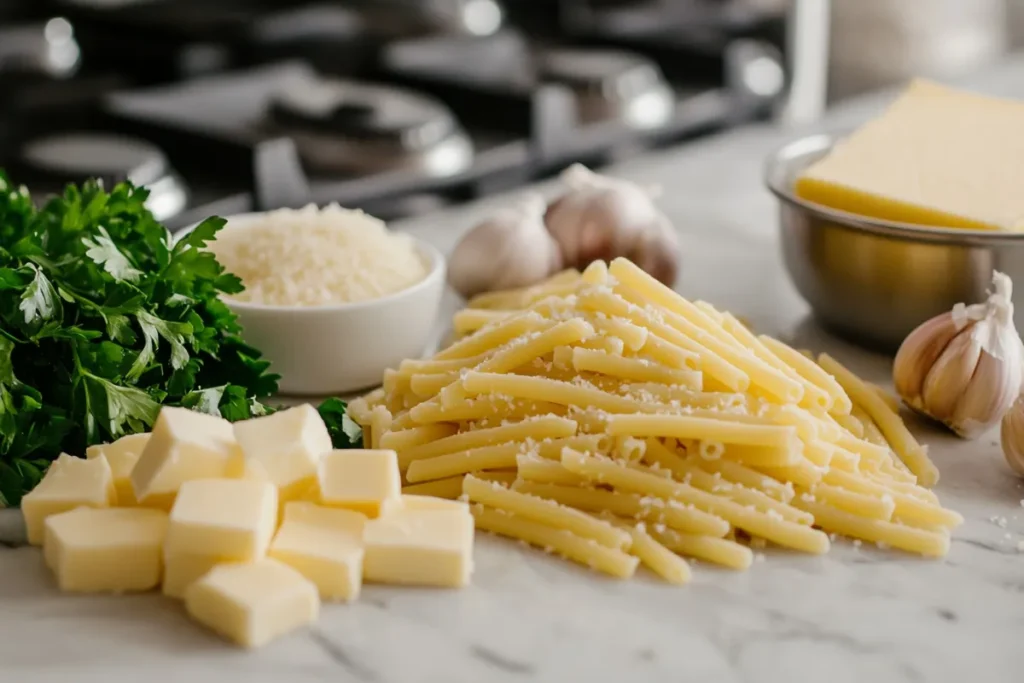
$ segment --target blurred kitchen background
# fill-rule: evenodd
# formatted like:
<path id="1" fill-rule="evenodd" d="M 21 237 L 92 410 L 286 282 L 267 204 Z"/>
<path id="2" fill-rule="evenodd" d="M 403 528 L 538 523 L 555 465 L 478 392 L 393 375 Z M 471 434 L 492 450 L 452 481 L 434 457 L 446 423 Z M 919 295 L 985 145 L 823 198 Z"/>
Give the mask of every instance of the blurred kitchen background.
<path id="1" fill-rule="evenodd" d="M 545 178 L 576 160 L 595 166 L 754 122 L 809 125 L 835 102 L 919 75 L 953 79 L 1001 59 L 1024 42 L 1024 0 L 276 0 L 0 0 L 0 167 L 38 192 L 57 191 L 65 182 L 95 175 L 111 182 L 125 178 L 150 187 L 153 212 L 176 228 L 207 215 L 337 201 L 393 220 Z"/>

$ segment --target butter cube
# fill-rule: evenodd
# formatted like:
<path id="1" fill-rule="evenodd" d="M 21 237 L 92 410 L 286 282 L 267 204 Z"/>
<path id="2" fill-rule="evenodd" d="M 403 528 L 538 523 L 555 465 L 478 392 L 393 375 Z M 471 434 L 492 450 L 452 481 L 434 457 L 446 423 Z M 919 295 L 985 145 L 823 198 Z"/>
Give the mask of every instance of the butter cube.
<path id="1" fill-rule="evenodd" d="M 162 511 L 143 508 L 111 508 L 101 509 L 82 507 L 48 517 L 45 526 L 44 554 L 61 590 L 71 592 L 133 592 L 150 590 L 160 584 L 162 563 L 161 550 L 168 524 L 167 514 Z"/>
<path id="2" fill-rule="evenodd" d="M 239 479 L 201 479 L 186 482 L 182 485 L 170 515 L 170 522 L 165 549 L 168 555 L 186 554 L 215 556 L 236 561 L 248 561 L 263 557 L 276 530 L 278 513 L 277 492 L 274 486 L 268 482 Z"/>
<path id="3" fill-rule="evenodd" d="M 230 423 L 221 418 L 181 408 L 166 407 L 161 409 L 151 435 L 130 476 L 136 499 L 143 505 L 170 509 L 176 494 L 183 483 L 191 480 L 235 476 L 241 472 L 242 454 Z"/>
<path id="4" fill-rule="evenodd" d="M 364 531 L 363 581 L 394 584 L 448 587 L 460 587 L 468 584 L 472 570 L 472 555 L 474 531 L 474 522 L 467 509 L 410 509 L 406 508 L 369 521 Z"/>
<path id="5" fill-rule="evenodd" d="M 363 555 L 362 538 L 366 518 L 362 514 L 348 510 L 326 508 L 303 502 L 290 502 L 285 507 L 284 520 L 269 549 L 269 556 L 293 567 L 316 585 L 322 600 L 350 601 L 358 597 L 361 588 Z"/>
<path id="6" fill-rule="evenodd" d="M 307 404 L 261 417 L 234 423 L 234 433 L 245 457 L 245 476 L 266 479 L 278 487 L 280 501 L 296 500 L 316 482 L 317 465 L 321 457 L 332 449 L 332 440 L 323 420 L 315 408 Z"/>
<path id="7" fill-rule="evenodd" d="M 291 567 L 270 558 L 265 558 L 252 563 L 236 563 L 217 566 L 203 577 L 189 586 L 185 595 L 185 606 L 190 616 L 198 622 L 239 645 L 250 648 L 259 647 L 282 635 L 314 622 L 318 617 L 320 605 L 316 586 Z"/>
<path id="8" fill-rule="evenodd" d="M 106 458 L 83 459 L 62 453 L 51 465 L 45 476 L 35 488 L 22 498 L 21 506 L 27 529 L 29 544 L 38 545 L 43 543 L 46 517 L 82 506 L 101 508 L 109 507 L 115 503 L 116 497 L 113 475 Z"/>
<path id="9" fill-rule="evenodd" d="M 320 460 L 318 476 L 320 501 L 325 505 L 355 510 L 373 518 L 401 503 L 401 482 L 396 452 L 389 450 L 374 450 L 350 449 L 331 451 Z"/>
<path id="10" fill-rule="evenodd" d="M 112 443 L 90 446 L 86 451 L 86 457 L 90 459 L 102 456 L 106 457 L 111 469 L 117 494 L 117 505 L 121 507 L 130 506 L 136 504 L 134 491 L 132 487 L 130 475 L 150 437 L 149 433 L 126 435 Z"/>
<path id="11" fill-rule="evenodd" d="M 182 600 L 188 587 L 211 570 L 217 565 L 232 561 L 217 556 L 197 554 L 179 554 L 164 554 L 164 573 L 162 587 L 162 591 L 165 596 Z"/>

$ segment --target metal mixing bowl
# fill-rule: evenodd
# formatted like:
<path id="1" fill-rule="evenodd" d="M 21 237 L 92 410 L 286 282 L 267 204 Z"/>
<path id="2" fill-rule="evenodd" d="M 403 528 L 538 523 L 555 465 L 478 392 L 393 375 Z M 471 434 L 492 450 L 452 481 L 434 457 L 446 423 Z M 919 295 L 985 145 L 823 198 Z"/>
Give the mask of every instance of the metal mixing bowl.
<path id="1" fill-rule="evenodd" d="M 856 343 L 883 351 L 893 351 L 916 326 L 960 302 L 972 303 L 984 299 L 995 269 L 1024 283 L 1024 234 L 983 232 L 952 228 L 934 228 L 872 219 L 820 206 L 799 198 L 793 193 L 794 181 L 804 169 L 827 154 L 840 136 L 823 134 L 806 137 L 788 144 L 769 156 L 765 169 L 767 186 L 779 200 L 784 262 L 794 284 L 810 305 L 817 319 L 828 329 Z M 1019 330 L 1024 322 L 1024 304 L 1016 309 L 1015 322 Z"/>

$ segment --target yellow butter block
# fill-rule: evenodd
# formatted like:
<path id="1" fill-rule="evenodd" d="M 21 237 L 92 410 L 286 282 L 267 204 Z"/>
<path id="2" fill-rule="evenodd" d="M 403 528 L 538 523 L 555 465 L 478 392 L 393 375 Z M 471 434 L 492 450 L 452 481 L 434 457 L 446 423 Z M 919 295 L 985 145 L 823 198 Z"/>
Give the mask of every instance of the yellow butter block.
<path id="1" fill-rule="evenodd" d="M 22 498 L 21 507 L 27 529 L 29 544 L 38 545 L 43 543 L 45 521 L 47 517 L 82 506 L 104 508 L 113 505 L 117 499 L 112 471 L 105 457 L 96 457 L 92 459 L 84 459 L 62 453 L 50 466 L 45 476 L 36 487 Z"/>
<path id="2" fill-rule="evenodd" d="M 86 451 L 86 457 L 90 459 L 102 456 L 106 457 L 111 469 L 117 494 L 117 506 L 126 507 L 136 504 L 134 491 L 131 482 L 130 475 L 151 435 L 147 433 L 126 435 L 112 443 L 90 446 Z"/>
<path id="3" fill-rule="evenodd" d="M 318 411 L 310 405 L 306 404 L 265 416 L 234 423 L 234 433 L 243 451 L 245 462 L 245 476 L 266 479 L 278 487 L 280 500 L 284 502 L 300 498 L 316 480 L 317 465 L 321 457 L 332 449 L 332 439 Z"/>
<path id="4" fill-rule="evenodd" d="M 202 479 L 185 482 L 181 487 L 171 513 L 166 545 L 167 555 L 204 555 L 236 560 L 253 560 L 264 556 L 277 526 L 278 506 L 276 489 L 270 482 L 241 479 Z"/>
<path id="5" fill-rule="evenodd" d="M 363 554 L 362 539 L 366 517 L 355 511 L 327 508 L 304 502 L 290 502 L 285 507 L 284 520 L 270 546 L 269 556 L 293 567 L 316 585 L 322 600 L 350 601 L 358 597 L 361 587 Z"/>
<path id="6" fill-rule="evenodd" d="M 217 565 L 232 562 L 218 556 L 198 554 L 177 553 L 179 554 L 164 554 L 164 571 L 162 583 L 162 591 L 165 596 L 182 600 L 188 587 L 211 570 Z"/>
<path id="7" fill-rule="evenodd" d="M 391 584 L 448 587 L 461 587 L 469 583 L 473 565 L 472 559 L 474 523 L 467 511 L 455 508 L 445 509 L 416 509 L 412 507 L 398 510 L 369 521 L 364 532 L 364 551 L 363 576 L 365 581 Z"/>
<path id="8" fill-rule="evenodd" d="M 261 646 L 280 636 L 314 622 L 318 617 L 320 605 L 316 586 L 295 569 L 273 559 L 265 558 L 252 563 L 221 564 L 189 586 L 185 594 L 185 606 L 190 616 L 198 622 L 239 645 L 252 648 Z"/>
<path id="9" fill-rule="evenodd" d="M 372 518 L 399 504 L 401 495 L 401 482 L 398 465 L 397 454 L 392 450 L 374 450 L 351 449 L 332 451 L 322 458 L 319 465 L 318 476 L 320 502 L 325 505 L 350 509 L 360 512 Z"/>
<path id="10" fill-rule="evenodd" d="M 150 590 L 161 584 L 162 548 L 168 525 L 167 514 L 158 510 L 142 508 L 80 508 L 48 517 L 45 526 L 44 555 L 47 564 L 53 571 L 61 590 L 71 592 L 133 592 Z"/>
<path id="11" fill-rule="evenodd" d="M 988 97 L 921 80 L 913 82 L 882 116 L 866 124 L 840 143 L 824 158 L 812 165 L 798 178 L 795 189 L 798 196 L 835 209 L 874 218 L 922 225 L 985 230 L 1024 231 L 1024 167 L 1020 162 L 1024 149 L 1020 131 L 1024 124 L 1024 102 Z"/>
<path id="12" fill-rule="evenodd" d="M 189 480 L 236 476 L 242 472 L 242 452 L 235 437 L 231 423 L 222 418 L 181 408 L 163 407 L 160 412 L 150 436 L 130 476 L 136 499 L 143 505 L 169 509 L 181 485 Z"/>

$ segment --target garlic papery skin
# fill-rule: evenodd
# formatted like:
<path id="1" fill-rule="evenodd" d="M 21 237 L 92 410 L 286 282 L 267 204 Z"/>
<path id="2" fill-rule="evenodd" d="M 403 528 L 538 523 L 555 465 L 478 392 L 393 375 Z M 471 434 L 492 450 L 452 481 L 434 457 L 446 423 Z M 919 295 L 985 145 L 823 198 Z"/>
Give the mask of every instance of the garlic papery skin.
<path id="1" fill-rule="evenodd" d="M 577 163 L 565 170 L 561 177 L 570 190 L 549 206 L 545 219 L 548 229 L 561 247 L 564 262 L 567 267 L 584 268 L 596 260 L 610 261 L 617 257 L 625 257 L 662 282 L 671 286 L 678 275 L 679 261 L 679 239 L 669 220 L 655 205 L 656 190 L 643 188 L 634 183 L 597 174 Z"/>
<path id="2" fill-rule="evenodd" d="M 1018 399 L 1002 419 L 1000 433 L 1002 451 L 1009 466 L 1019 475 L 1024 477 L 1024 401 Z"/>
<path id="3" fill-rule="evenodd" d="M 448 269 L 448 283 L 464 297 L 469 298 L 483 292 L 515 288 L 533 285 L 556 273 L 562 266 L 561 250 L 544 225 L 545 200 L 538 195 L 530 194 L 512 206 L 500 210 L 465 234 L 453 250 Z"/>
<path id="4" fill-rule="evenodd" d="M 963 438 L 974 439 L 998 423 L 1019 395 L 1024 374 L 1024 347 L 1013 323 L 1012 282 L 1005 274 L 994 272 L 993 290 L 986 302 L 972 305 L 957 304 L 953 310 L 923 323 L 906 338 L 896 355 L 893 374 L 897 392 L 910 407 L 944 424 Z"/>

